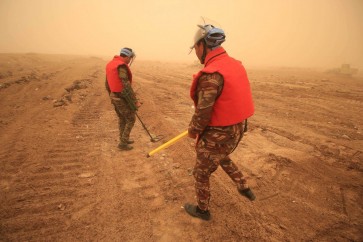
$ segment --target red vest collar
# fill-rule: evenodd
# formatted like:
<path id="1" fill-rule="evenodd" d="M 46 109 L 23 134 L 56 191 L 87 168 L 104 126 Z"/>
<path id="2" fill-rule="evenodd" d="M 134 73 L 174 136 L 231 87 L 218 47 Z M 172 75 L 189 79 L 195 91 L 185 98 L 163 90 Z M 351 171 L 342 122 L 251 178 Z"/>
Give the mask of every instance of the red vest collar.
<path id="1" fill-rule="evenodd" d="M 213 50 L 207 54 L 204 62 L 205 64 L 206 67 L 212 60 L 213 59 L 218 56 L 223 54 L 227 54 L 224 48 L 223 47 L 219 47 L 219 48 Z"/>
<path id="2" fill-rule="evenodd" d="M 122 57 L 118 55 L 116 55 L 115 54 L 114 59 L 117 59 L 125 63 L 126 65 L 125 59 Z"/>

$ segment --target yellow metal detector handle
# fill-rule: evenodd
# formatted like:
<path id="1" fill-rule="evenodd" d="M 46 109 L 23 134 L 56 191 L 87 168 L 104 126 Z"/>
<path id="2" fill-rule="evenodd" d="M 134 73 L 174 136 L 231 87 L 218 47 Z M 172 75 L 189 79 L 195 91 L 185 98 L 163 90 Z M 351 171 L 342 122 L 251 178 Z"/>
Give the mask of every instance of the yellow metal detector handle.
<path id="1" fill-rule="evenodd" d="M 147 158 L 159 151 L 163 149 L 168 147 L 176 142 L 180 139 L 188 134 L 188 131 L 184 131 L 184 132 L 175 137 L 163 144 L 158 147 L 147 154 Z"/>

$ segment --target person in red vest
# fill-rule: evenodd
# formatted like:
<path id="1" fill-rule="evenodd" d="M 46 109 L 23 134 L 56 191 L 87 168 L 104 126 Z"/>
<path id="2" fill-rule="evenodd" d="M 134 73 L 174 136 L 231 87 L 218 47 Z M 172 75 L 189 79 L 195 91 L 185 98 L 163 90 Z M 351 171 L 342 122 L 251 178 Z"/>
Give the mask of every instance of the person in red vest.
<path id="1" fill-rule="evenodd" d="M 131 150 L 133 147 L 129 145 L 135 142 L 129 138 L 136 119 L 136 110 L 139 105 L 137 101 L 136 96 L 131 86 L 132 82 L 132 74 L 129 65 L 131 66 L 136 54 L 129 48 L 122 48 L 120 54 L 115 56 L 106 66 L 106 80 L 105 84 L 111 100 L 111 102 L 114 106 L 117 115 L 119 119 L 119 132 L 120 142 L 118 146 L 119 150 Z"/>
<path id="2" fill-rule="evenodd" d="M 189 203 L 184 205 L 186 212 L 192 216 L 208 221 L 211 217 L 209 209 L 210 193 L 210 185 L 209 180 L 212 173 L 220 166 L 236 184 L 238 192 L 252 201 L 256 198 L 255 197 L 245 178 L 234 162 L 230 159 L 229 155 L 233 152 L 240 142 L 247 127 L 247 119 L 253 115 L 254 109 L 249 81 L 244 67 L 241 62 L 230 57 L 221 45 L 225 40 L 225 34 L 223 30 L 207 23 L 206 25 L 198 25 L 198 30 L 195 35 L 194 44 L 190 49 L 195 49 L 196 55 L 201 63 L 205 67 L 194 76 L 190 91 L 191 98 L 194 102 L 195 112 L 190 122 L 188 130 L 188 136 L 196 140 L 195 150 L 196 149 L 197 160 L 193 170 L 193 175 L 195 179 L 195 185 L 197 201 L 197 206 Z"/>

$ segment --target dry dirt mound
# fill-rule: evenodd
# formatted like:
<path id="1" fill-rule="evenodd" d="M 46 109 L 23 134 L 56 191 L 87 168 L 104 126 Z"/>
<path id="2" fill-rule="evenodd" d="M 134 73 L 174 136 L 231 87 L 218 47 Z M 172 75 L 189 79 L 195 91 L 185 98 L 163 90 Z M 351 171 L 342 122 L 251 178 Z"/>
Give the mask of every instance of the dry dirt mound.
<path id="1" fill-rule="evenodd" d="M 363 88 L 361 79 L 345 79 L 310 70 L 290 69 L 248 70 L 256 106 L 256 115 L 250 119 L 250 130 L 232 157 L 249 179 L 258 199 L 252 203 L 238 195 L 235 187 L 221 169 L 211 176 L 211 205 L 212 221 L 204 222 L 188 216 L 182 209 L 184 202 L 194 202 L 193 178 L 190 174 L 195 158 L 190 139 L 185 138 L 175 145 L 146 159 L 148 152 L 186 129 L 193 111 L 188 93 L 192 74 L 198 70 L 198 66 L 170 63 L 136 61 L 132 67 L 135 78 L 134 86 L 143 104 L 139 111 L 139 115 L 153 135 L 164 135 L 163 140 L 153 144 L 138 120 L 131 135 L 136 141 L 133 151 L 123 152 L 117 150 L 117 119 L 104 88 L 104 72 L 105 60 L 93 57 L 59 56 L 31 54 L 20 55 L 0 54 L 0 67 L 0 241 L 255 241 L 363 241 L 363 211 L 362 201 L 363 195 L 363 136 L 362 132 Z"/>

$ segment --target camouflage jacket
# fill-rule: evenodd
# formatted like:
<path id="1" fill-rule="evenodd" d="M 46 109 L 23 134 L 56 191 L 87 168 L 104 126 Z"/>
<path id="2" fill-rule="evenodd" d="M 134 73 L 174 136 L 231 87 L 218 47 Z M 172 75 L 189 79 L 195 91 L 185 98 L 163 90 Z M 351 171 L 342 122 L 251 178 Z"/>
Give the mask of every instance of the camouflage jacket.
<path id="1" fill-rule="evenodd" d="M 201 134 L 205 130 L 209 123 L 212 115 L 213 107 L 215 101 L 220 94 L 223 88 L 224 81 L 222 76 L 218 73 L 206 74 L 206 73 L 201 75 L 198 81 L 197 89 L 196 90 L 196 94 L 198 98 L 198 103 L 195 108 L 195 112 L 189 125 L 189 133 L 196 134 Z"/>
<path id="2" fill-rule="evenodd" d="M 245 126 L 243 122 L 234 125 L 226 126 L 216 126 L 212 127 L 208 125 L 210 122 L 213 110 L 213 107 L 216 100 L 221 93 L 223 88 L 224 82 L 223 76 L 216 72 L 216 73 L 209 74 L 205 73 L 200 76 L 196 90 L 196 94 L 198 97 L 198 103 L 195 108 L 195 112 L 190 122 L 188 132 L 192 134 L 196 134 L 201 135 L 205 131 L 209 131 L 207 135 L 215 135 L 220 136 L 219 139 L 223 138 L 223 136 L 234 136 L 234 134 L 242 132 Z"/>
<path id="3" fill-rule="evenodd" d="M 128 91 L 131 98 L 136 104 L 137 98 L 136 100 L 136 95 L 131 86 L 126 68 L 122 66 L 121 65 L 118 69 L 118 74 L 124 88 L 124 90 L 126 90 Z M 111 93 L 107 79 L 106 77 L 105 84 L 106 89 L 110 95 L 110 93 Z M 118 95 L 121 99 L 120 93 L 117 93 L 117 97 Z"/>

